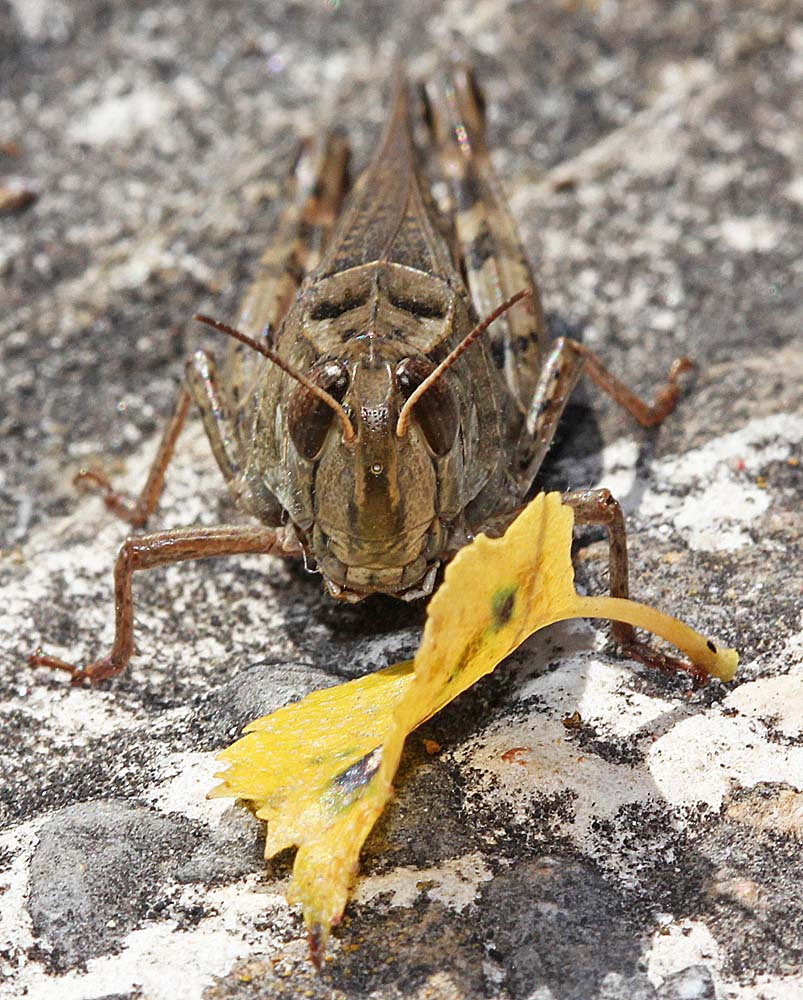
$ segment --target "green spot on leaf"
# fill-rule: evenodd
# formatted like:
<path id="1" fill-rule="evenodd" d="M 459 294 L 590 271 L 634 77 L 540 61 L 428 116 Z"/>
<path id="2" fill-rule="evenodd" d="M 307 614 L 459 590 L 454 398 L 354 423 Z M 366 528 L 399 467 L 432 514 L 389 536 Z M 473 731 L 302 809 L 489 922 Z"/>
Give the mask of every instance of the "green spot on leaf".
<path id="1" fill-rule="evenodd" d="M 492 627 L 496 632 L 509 622 L 513 614 L 516 594 L 518 589 L 518 585 L 514 584 L 497 589 L 492 598 Z"/>

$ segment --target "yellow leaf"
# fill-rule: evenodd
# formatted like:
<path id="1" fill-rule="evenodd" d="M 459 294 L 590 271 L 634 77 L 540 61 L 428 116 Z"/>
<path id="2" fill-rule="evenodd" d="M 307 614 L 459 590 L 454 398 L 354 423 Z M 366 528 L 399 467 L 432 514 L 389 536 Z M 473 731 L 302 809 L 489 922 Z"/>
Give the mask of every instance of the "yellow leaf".
<path id="1" fill-rule="evenodd" d="M 329 930 L 343 913 L 363 842 L 389 798 L 406 736 L 493 668 L 535 631 L 555 622 L 576 617 L 612 618 L 646 629 L 675 644 L 709 674 L 728 681 L 735 673 L 738 657 L 734 650 L 719 649 L 686 625 L 647 606 L 623 599 L 579 596 L 575 591 L 571 551 L 573 513 L 555 493 L 537 496 L 500 539 L 479 536 L 447 566 L 443 584 L 430 602 L 423 638 L 414 660 L 387 668 L 335 688 L 324 689 L 249 725 L 245 736 L 220 755 L 228 766 L 212 795 L 234 796 L 252 803 L 258 817 L 267 820 L 266 857 L 297 844 L 289 901 L 302 903 L 314 961 L 319 965 Z"/>
<path id="2" fill-rule="evenodd" d="M 234 796 L 252 804 L 258 817 L 268 821 L 265 854 L 269 858 L 287 847 L 298 845 L 289 899 L 302 903 L 306 922 L 312 936 L 318 926 L 327 930 L 342 915 L 362 844 L 390 794 L 390 782 L 380 783 L 377 774 L 384 740 L 391 729 L 393 710 L 413 675 L 413 661 L 407 661 L 333 688 L 324 689 L 248 725 L 245 736 L 219 755 L 229 766 L 220 776 L 224 783 L 213 790 L 211 796 Z"/>

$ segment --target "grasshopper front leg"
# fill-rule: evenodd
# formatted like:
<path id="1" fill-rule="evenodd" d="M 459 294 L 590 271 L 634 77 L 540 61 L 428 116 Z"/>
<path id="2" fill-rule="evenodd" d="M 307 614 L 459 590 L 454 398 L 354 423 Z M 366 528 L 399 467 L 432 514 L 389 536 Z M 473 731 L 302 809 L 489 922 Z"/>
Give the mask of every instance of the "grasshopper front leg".
<path id="1" fill-rule="evenodd" d="M 70 673 L 72 684 L 93 683 L 113 676 L 123 671 L 134 651 L 133 576 L 137 571 L 178 562 L 211 557 L 257 553 L 296 554 L 292 539 L 286 536 L 283 529 L 226 525 L 213 527 L 192 527 L 127 538 L 119 551 L 114 570 L 115 616 L 115 636 L 109 654 L 83 667 L 77 666 L 38 650 L 29 657 L 29 665 L 64 670 Z"/>

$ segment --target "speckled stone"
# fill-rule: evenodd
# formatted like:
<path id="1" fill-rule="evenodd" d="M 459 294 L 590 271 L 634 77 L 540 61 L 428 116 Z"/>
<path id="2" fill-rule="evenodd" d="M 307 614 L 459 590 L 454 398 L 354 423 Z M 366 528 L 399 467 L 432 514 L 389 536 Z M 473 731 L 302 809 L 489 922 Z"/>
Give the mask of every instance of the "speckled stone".
<path id="1" fill-rule="evenodd" d="M 0 5 L 0 178 L 25 178 L 40 197 L 0 222 L 0 997 L 72 1000 L 244 1000 L 255 997 L 434 1000 L 759 1000 L 803 993 L 800 845 L 803 784 L 803 476 L 803 300 L 803 118 L 799 83 L 803 36 L 793 0 L 467 2 L 277 2 L 108 4 L 99 0 L 8 0 Z M 182 565 L 136 578 L 137 654 L 128 672 L 95 690 L 70 689 L 63 676 L 27 669 L 26 656 L 37 645 L 83 660 L 102 652 L 111 638 L 111 566 L 126 529 L 70 483 L 79 467 L 95 461 L 132 489 L 142 483 L 187 354 L 199 341 L 220 352 L 189 320 L 197 310 L 231 318 L 272 229 L 281 181 L 299 135 L 335 120 L 347 127 L 359 164 L 375 142 L 393 58 L 400 52 L 418 75 L 461 40 L 469 42 L 488 97 L 493 154 L 540 283 L 553 334 L 578 336 L 646 397 L 681 353 L 698 365 L 675 415 L 647 433 L 588 385 L 580 387 L 542 476 L 548 488 L 609 486 L 629 518 L 632 592 L 742 652 L 737 681 L 699 691 L 621 659 L 602 624 L 568 623 L 543 632 L 409 739 L 391 803 L 364 847 L 360 878 L 320 977 L 310 967 L 301 915 L 283 901 L 292 858 L 261 861 L 262 825 L 236 804 L 205 798 L 219 766 L 213 757 L 250 720 L 315 689 L 412 655 L 424 609 L 381 600 L 342 608 L 301 568 L 254 557 Z M 197 420 L 185 432 L 154 527 L 219 522 L 234 517 Z M 578 532 L 577 583 L 588 591 L 606 588 L 608 554 L 599 531 Z M 568 731 L 561 720 L 577 710 L 580 725 Z"/>

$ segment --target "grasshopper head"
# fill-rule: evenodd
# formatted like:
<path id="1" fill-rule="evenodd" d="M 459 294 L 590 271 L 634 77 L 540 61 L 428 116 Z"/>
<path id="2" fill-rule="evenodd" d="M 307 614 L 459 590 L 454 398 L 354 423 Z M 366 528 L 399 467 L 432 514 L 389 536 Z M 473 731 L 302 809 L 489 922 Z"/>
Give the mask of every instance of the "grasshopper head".
<path id="1" fill-rule="evenodd" d="M 438 514 L 438 460 L 455 445 L 458 422 L 457 407 L 445 381 L 436 392 L 423 396 L 404 435 L 397 435 L 398 414 L 406 400 L 434 366 L 420 356 L 394 363 L 360 360 L 350 366 L 343 362 L 326 362 L 322 386 L 343 405 L 355 433 L 348 441 L 335 420 L 314 400 L 302 404 L 304 388 L 300 386 L 288 412 L 288 429 L 298 452 L 314 462 L 313 500 L 315 521 L 308 537 L 309 554 L 314 557 L 333 595 L 353 601 L 376 591 L 410 599 L 430 593 L 442 554 L 444 533 Z"/>

